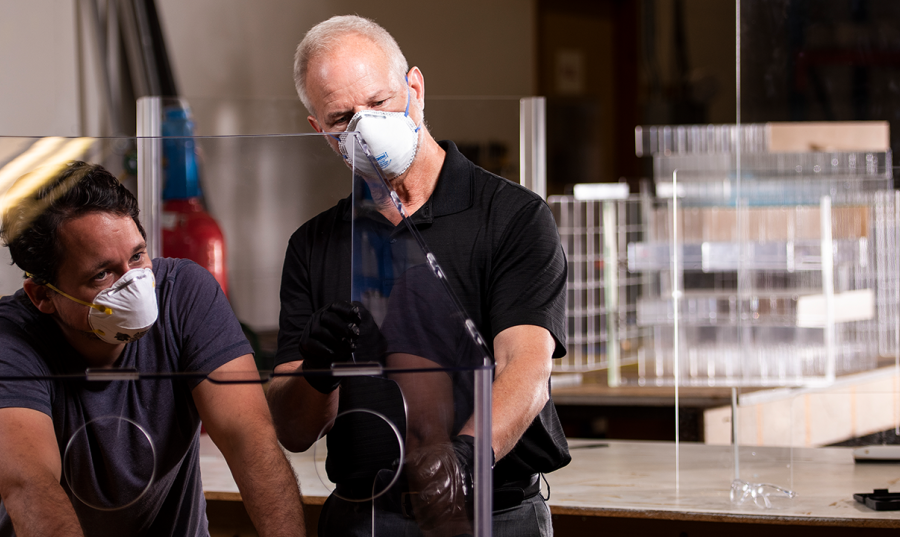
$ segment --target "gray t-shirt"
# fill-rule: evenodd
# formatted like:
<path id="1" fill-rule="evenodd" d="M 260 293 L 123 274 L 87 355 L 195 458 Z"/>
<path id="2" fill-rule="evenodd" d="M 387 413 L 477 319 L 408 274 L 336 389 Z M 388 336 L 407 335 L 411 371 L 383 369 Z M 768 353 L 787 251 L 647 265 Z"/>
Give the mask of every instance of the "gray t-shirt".
<path id="1" fill-rule="evenodd" d="M 30 408 L 51 416 L 63 463 L 62 485 L 71 499 L 86 535 L 208 536 L 205 499 L 202 492 L 199 463 L 199 416 L 190 392 L 203 378 L 166 378 L 166 374 L 210 372 L 233 359 L 253 352 L 222 290 L 206 270 L 188 260 L 156 259 L 153 263 L 160 317 L 144 338 L 126 345 L 115 366 L 145 373 L 162 373 L 161 378 L 104 382 L 51 378 L 56 375 L 84 373 L 85 365 L 80 355 L 70 346 L 52 318 L 37 311 L 22 290 L 0 301 L 0 391 L 0 408 L 13 407 Z M 4 506 L 0 502 L 0 537 L 15 534 Z"/>

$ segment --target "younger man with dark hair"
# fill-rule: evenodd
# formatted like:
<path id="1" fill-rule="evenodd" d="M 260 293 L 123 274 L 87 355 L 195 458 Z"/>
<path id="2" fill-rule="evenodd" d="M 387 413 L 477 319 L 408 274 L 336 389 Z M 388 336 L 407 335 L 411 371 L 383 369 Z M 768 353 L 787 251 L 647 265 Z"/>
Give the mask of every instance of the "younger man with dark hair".
<path id="1" fill-rule="evenodd" d="M 222 292 L 210 274 L 189 260 L 149 259 L 134 197 L 103 167 L 77 162 L 66 167 L 52 182 L 5 211 L 2 234 L 14 261 L 28 275 L 21 290 L 0 300 L 0 377 L 11 379 L 0 383 L 0 535 L 209 535 L 199 467 L 199 431 L 200 419 L 227 460 L 260 535 L 304 535 L 302 509 L 296 478 L 277 442 L 260 384 L 219 384 L 210 379 L 253 379 L 256 370 L 250 347 Z M 84 380 L 84 371 L 110 369 L 161 374 L 157 379 L 100 381 Z M 81 375 L 80 379 L 61 379 L 60 375 Z M 180 380 L 178 373 L 195 373 Z"/>

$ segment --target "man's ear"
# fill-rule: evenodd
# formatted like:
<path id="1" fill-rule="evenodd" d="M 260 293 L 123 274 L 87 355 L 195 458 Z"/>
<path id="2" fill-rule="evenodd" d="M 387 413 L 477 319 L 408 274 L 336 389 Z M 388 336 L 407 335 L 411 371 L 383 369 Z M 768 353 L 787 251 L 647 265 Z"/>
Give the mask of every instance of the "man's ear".
<path id="1" fill-rule="evenodd" d="M 408 84 L 412 92 L 412 96 L 419 104 L 422 111 L 424 112 L 425 102 L 424 98 L 425 92 L 425 88 L 424 77 L 419 68 L 414 66 L 410 70 L 407 75 Z"/>
<path id="2" fill-rule="evenodd" d="M 23 283 L 23 289 L 37 309 L 43 313 L 52 314 L 56 312 L 55 306 L 50 297 L 52 291 L 47 286 L 37 284 L 32 278 L 26 278 Z"/>
<path id="3" fill-rule="evenodd" d="M 316 132 L 319 133 L 323 132 L 323 131 L 320 127 L 318 122 L 314 116 L 310 115 L 307 118 L 309 123 Z"/>

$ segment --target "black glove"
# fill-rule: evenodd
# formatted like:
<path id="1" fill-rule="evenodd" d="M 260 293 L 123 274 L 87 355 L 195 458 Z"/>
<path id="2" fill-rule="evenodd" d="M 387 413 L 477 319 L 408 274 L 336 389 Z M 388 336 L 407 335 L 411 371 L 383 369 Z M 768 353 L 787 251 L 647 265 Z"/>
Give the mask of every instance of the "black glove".
<path id="1" fill-rule="evenodd" d="M 359 305 L 343 301 L 337 301 L 316 311 L 310 318 L 300 338 L 299 349 L 303 358 L 302 371 L 329 370 L 334 363 L 350 362 L 360 333 L 360 325 L 363 319 Z M 312 373 L 305 376 L 307 382 L 318 391 L 324 394 L 331 393 L 339 384 L 339 378 L 330 375 Z"/>
<path id="2" fill-rule="evenodd" d="M 473 515 L 474 489 L 474 437 L 462 435 L 453 438 L 449 443 L 430 444 L 417 449 L 407 457 L 406 470 L 410 484 L 411 502 L 414 515 L 419 527 L 426 531 L 445 525 L 452 525 L 457 529 L 468 524 Z"/>

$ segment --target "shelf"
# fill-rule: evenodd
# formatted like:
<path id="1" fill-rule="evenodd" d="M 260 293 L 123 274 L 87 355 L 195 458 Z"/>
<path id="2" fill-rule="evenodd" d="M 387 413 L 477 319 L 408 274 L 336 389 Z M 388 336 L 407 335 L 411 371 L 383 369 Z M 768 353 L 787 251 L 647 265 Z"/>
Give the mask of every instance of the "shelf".
<path id="1" fill-rule="evenodd" d="M 683 271 L 731 272 L 743 269 L 793 272 L 798 271 L 821 271 L 821 242 L 812 240 L 776 242 L 710 242 L 682 244 L 678 251 L 678 263 Z M 627 248 L 628 270 L 632 272 L 653 271 L 666 271 L 672 269 L 672 247 L 667 243 L 630 243 Z M 868 241 L 864 238 L 833 241 L 833 255 L 835 265 L 857 264 L 867 256 Z"/>
<path id="2" fill-rule="evenodd" d="M 748 296 L 739 300 L 735 291 L 711 292 L 693 291 L 684 293 L 680 300 L 679 322 L 691 326 L 771 326 L 806 328 L 821 328 L 826 325 L 825 310 L 825 297 L 821 294 L 801 294 L 795 289 Z M 863 289 L 833 294 L 835 323 L 842 323 L 875 319 L 875 292 L 870 289 Z M 674 302 L 672 298 L 657 297 L 651 298 L 644 297 L 637 300 L 637 324 L 641 326 L 674 325 Z"/>

